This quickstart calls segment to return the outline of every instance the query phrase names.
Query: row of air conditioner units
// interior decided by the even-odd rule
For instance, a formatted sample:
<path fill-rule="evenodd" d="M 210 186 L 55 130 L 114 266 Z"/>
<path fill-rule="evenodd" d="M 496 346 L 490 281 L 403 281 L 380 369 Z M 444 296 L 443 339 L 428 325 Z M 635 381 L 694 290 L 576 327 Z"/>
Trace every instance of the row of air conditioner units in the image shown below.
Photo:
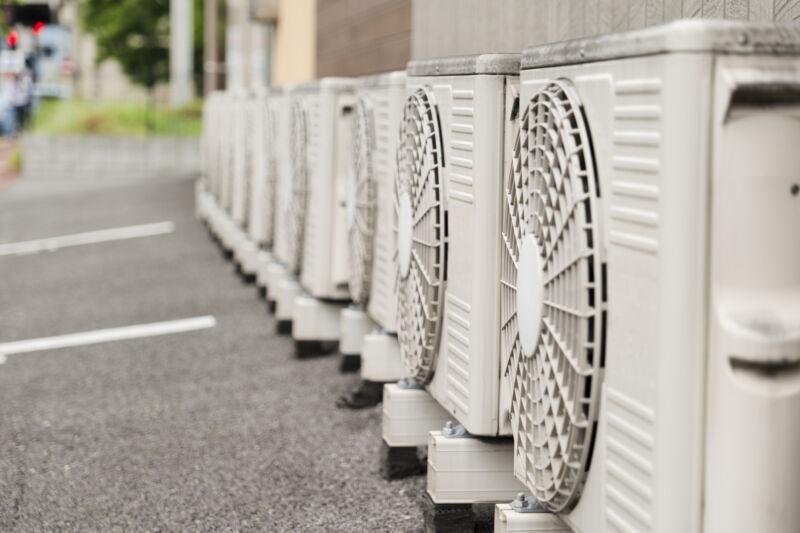
<path fill-rule="evenodd" d="M 574 531 L 800 532 L 800 138 L 800 27 L 686 21 L 634 32 L 535 47 L 522 53 L 411 61 L 406 71 L 358 79 L 324 79 L 258 94 L 215 93 L 206 105 L 205 176 L 198 186 L 198 209 L 247 274 L 255 276 L 299 340 L 337 341 L 364 357 L 365 378 L 381 382 L 410 376 L 472 437 L 514 437 L 510 469 L 541 505 Z M 367 352 L 380 362 L 371 377 Z"/>

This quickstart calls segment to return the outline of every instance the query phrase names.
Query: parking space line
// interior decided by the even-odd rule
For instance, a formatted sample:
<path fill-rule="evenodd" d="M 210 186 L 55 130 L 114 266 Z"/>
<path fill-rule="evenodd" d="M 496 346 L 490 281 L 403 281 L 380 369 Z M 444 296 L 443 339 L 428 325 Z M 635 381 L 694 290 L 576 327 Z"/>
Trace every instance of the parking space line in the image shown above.
<path fill-rule="evenodd" d="M 170 334 L 212 328 L 217 324 L 214 316 L 207 315 L 191 318 L 104 329 L 47 337 L 10 342 L 0 343 L 0 362 L 3 362 L 3 356 L 46 350 L 94 344 L 106 342 Z"/>
<path fill-rule="evenodd" d="M 69 247 L 159 235 L 173 232 L 175 228 L 174 222 L 169 221 L 161 222 L 113 228 L 33 240 L 12 243 L 0 244 L 0 256 L 17 255 L 27 255 Z"/>

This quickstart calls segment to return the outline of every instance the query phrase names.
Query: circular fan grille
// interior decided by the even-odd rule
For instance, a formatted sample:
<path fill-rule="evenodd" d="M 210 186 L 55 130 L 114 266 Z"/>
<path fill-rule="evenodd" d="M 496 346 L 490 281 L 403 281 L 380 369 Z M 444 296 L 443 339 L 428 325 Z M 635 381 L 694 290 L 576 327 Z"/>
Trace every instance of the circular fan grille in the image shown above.
<path fill-rule="evenodd" d="M 427 383 L 433 376 L 436 350 L 439 339 L 446 264 L 446 228 L 443 201 L 442 148 L 437 111 L 430 91 L 420 88 L 407 99 L 401 124 L 397 161 L 398 174 L 395 183 L 394 206 L 398 264 L 398 337 L 405 366 L 417 381 Z"/>
<path fill-rule="evenodd" d="M 364 305 L 368 299 L 370 288 L 370 276 L 373 258 L 373 241 L 375 226 L 376 204 L 376 185 L 373 172 L 372 159 L 374 144 L 373 112 L 367 101 L 359 98 L 356 108 L 356 120 L 355 125 L 352 168 L 349 183 L 348 206 L 349 248 L 349 291 L 353 302 Z"/>
<path fill-rule="evenodd" d="M 288 269 L 293 274 L 299 274 L 301 263 L 304 233 L 304 225 L 306 213 L 308 183 L 307 154 L 307 126 L 305 112 L 300 102 L 294 102 L 292 108 L 291 141 L 291 195 L 287 225 L 288 243 Z"/>
<path fill-rule="evenodd" d="M 599 248 L 597 190 L 590 140 L 577 96 L 567 84 L 555 81 L 535 95 L 523 112 L 506 187 L 502 236 L 505 246 L 501 268 L 502 355 L 506 366 L 503 374 L 512 381 L 512 427 L 515 443 L 515 464 L 540 504 L 553 511 L 568 509 L 577 502 L 589 466 L 595 432 L 604 359 L 605 299 L 604 277 Z"/>

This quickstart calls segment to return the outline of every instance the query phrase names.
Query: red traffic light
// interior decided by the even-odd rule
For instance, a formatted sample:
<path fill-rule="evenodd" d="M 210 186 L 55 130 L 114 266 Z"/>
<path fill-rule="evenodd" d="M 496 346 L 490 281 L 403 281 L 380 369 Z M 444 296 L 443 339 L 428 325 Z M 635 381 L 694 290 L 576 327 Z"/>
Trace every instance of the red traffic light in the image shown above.
<path fill-rule="evenodd" d="M 7 42 L 9 46 L 13 48 L 17 45 L 18 39 L 18 34 L 16 30 L 12 30 L 9 34 L 7 38 Z"/>
<path fill-rule="evenodd" d="M 41 33 L 41 32 L 45 27 L 45 23 L 41 21 L 37 21 L 34 25 L 32 29 L 33 34 L 37 35 Z"/>

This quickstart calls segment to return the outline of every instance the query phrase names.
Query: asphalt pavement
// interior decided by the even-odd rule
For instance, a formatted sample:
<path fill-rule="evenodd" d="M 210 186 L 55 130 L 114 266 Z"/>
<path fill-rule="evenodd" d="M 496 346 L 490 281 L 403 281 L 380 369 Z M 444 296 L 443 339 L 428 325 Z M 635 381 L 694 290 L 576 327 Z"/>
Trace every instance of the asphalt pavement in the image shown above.
<path fill-rule="evenodd" d="M 182 531 L 421 531 L 424 477 L 388 482 L 379 477 L 381 407 L 359 411 L 336 410 L 334 399 L 354 385 L 356 376 L 339 374 L 337 356 L 296 360 L 292 338 L 276 334 L 275 322 L 252 286 L 241 283 L 193 214 L 193 184 L 190 177 L 160 177 L 135 181 L 19 180 L 0 192 L 0 244 L 123 226 L 169 221 L 176 225 L 174 233 L 67 248 L 28 255 L 0 256 L 0 343 L 108 328 L 211 315 L 218 321 L 214 328 L 167 335 L 11 355 L 0 366 L 0 532 L 76 531 L 131 532 Z"/>

